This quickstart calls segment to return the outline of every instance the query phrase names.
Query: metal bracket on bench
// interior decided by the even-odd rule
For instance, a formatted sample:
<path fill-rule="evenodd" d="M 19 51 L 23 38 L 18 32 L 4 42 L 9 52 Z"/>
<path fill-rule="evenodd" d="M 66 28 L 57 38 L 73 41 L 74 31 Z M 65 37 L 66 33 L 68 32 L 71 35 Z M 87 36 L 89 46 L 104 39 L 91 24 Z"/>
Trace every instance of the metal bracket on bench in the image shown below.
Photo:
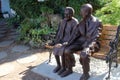
<path fill-rule="evenodd" d="M 48 65 L 51 61 L 52 51 L 49 51 L 49 59 L 47 63 Z"/>
<path fill-rule="evenodd" d="M 52 50 L 54 46 L 51 46 L 47 44 L 46 43 L 45 48 L 48 48 L 49 50 L 49 59 L 47 63 L 48 65 L 51 61 L 52 52 L 51 48 Z"/>
<path fill-rule="evenodd" d="M 115 67 L 119 66 L 118 65 L 117 57 L 118 49 L 119 36 L 120 32 L 120 26 L 118 26 L 117 33 L 116 32 L 116 36 L 112 41 L 111 40 L 109 44 L 110 48 L 110 49 L 106 56 L 106 63 L 109 63 L 109 72 L 107 78 L 106 76 L 106 80 L 109 80 L 110 78 L 111 66 L 113 61 L 117 62 L 116 63 Z"/>

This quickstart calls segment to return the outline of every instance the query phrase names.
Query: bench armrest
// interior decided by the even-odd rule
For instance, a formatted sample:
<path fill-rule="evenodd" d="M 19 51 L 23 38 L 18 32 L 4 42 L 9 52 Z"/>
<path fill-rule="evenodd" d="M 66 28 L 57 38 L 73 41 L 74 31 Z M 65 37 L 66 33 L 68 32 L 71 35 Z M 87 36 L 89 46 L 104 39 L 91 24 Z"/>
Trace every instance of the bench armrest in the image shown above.
<path fill-rule="evenodd" d="M 47 44 L 46 45 L 45 43 L 45 48 L 49 49 L 53 49 L 55 47 Z"/>

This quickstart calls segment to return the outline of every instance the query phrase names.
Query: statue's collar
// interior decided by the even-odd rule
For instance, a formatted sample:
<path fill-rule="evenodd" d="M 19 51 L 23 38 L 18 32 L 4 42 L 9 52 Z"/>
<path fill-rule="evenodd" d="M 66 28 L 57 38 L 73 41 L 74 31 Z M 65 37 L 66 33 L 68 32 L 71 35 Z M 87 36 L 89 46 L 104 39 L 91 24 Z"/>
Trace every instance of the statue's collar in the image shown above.
<path fill-rule="evenodd" d="M 93 15 L 89 15 L 91 16 L 87 17 L 85 21 L 88 22 L 92 20 L 93 19 Z"/>

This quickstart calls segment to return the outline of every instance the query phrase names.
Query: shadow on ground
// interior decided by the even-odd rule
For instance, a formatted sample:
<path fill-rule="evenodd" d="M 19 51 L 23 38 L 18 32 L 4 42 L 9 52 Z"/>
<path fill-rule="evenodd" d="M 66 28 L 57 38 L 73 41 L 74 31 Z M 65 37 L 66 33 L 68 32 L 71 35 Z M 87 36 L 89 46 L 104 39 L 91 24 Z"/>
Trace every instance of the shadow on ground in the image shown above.
<path fill-rule="evenodd" d="M 35 54 L 44 54 L 45 52 L 48 52 L 48 50 L 47 49 L 30 49 L 24 52 L 19 53 L 19 52 L 12 52 L 10 48 L 6 48 L 3 50 L 2 51 L 6 51 L 7 52 L 7 57 L 4 58 L 2 59 L 0 59 L 0 66 L 1 64 L 8 63 L 8 62 L 16 61 L 17 59 L 20 59 L 21 56 L 28 54 L 28 56 L 23 57 L 25 58 L 25 57 L 28 57 L 32 55 L 35 55 Z M 13 43 L 11 47 L 13 47 L 14 45 Z M 7 49 L 7 50 L 6 49 Z M 0 50 L 1 51 L 1 50 Z M 29 55 L 30 54 L 30 55 Z M 38 58 L 39 58 L 39 57 Z"/>
<path fill-rule="evenodd" d="M 31 69 L 32 69 L 37 66 L 29 66 L 27 70 L 22 72 L 23 73 L 18 73 L 23 75 L 21 79 L 24 80 L 47 80 L 45 78 L 31 71 Z"/>

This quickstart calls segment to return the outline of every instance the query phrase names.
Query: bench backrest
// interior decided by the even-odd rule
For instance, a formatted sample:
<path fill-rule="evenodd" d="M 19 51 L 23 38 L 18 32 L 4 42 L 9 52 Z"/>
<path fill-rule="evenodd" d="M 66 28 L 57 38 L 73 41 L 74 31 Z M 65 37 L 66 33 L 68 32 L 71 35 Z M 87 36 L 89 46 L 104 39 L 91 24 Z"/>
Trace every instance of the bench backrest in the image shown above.
<path fill-rule="evenodd" d="M 107 48 L 109 48 L 109 42 L 113 39 L 115 38 L 117 31 L 118 26 L 117 28 L 117 26 L 109 25 L 104 25 L 103 27 L 102 34 L 100 38 L 100 41 L 101 45 Z"/>

